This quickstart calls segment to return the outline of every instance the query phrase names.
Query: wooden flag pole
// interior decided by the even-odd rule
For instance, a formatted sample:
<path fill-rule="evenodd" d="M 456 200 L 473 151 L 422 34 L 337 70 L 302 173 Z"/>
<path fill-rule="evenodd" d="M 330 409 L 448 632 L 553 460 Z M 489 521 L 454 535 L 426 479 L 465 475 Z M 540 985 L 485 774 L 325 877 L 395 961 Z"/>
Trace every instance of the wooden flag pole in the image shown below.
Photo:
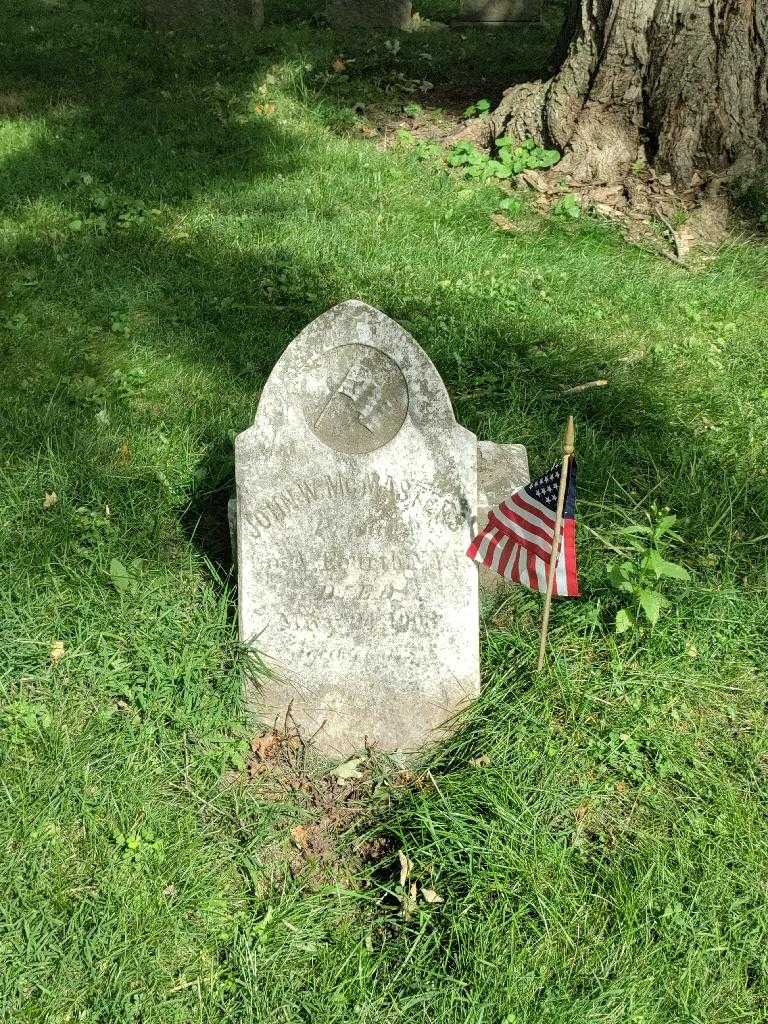
<path fill-rule="evenodd" d="M 548 573 L 547 588 L 540 634 L 540 644 L 537 671 L 541 671 L 544 664 L 552 599 L 562 532 L 563 512 L 567 488 L 569 464 L 574 452 L 575 430 L 573 417 L 569 416 L 563 443 L 563 456 L 553 540 Z"/>

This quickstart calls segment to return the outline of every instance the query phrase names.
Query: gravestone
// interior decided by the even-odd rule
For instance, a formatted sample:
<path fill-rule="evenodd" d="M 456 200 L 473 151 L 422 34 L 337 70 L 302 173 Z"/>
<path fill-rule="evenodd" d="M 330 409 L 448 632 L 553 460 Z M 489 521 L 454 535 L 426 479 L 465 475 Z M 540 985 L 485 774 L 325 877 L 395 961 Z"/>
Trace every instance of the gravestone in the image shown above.
<path fill-rule="evenodd" d="M 213 20 L 230 23 L 245 20 L 259 28 L 264 22 L 264 7 L 263 0 L 144 0 L 143 5 L 145 22 L 150 28 L 173 29 Z"/>
<path fill-rule="evenodd" d="M 493 26 L 524 22 L 535 22 L 541 20 L 543 9 L 543 0 L 463 0 L 457 22 L 478 23 Z"/>
<path fill-rule="evenodd" d="M 488 441 L 478 441 L 478 489 L 477 526 L 480 531 L 486 526 L 489 512 L 511 496 L 514 491 L 530 483 L 530 476 L 527 451 L 524 445 L 516 444 L 500 444 Z M 478 565 L 480 597 L 494 598 L 506 585 L 500 576 L 483 565 Z"/>
<path fill-rule="evenodd" d="M 287 348 L 264 387 L 253 426 L 236 439 L 239 622 L 241 639 L 258 653 L 268 674 L 254 673 L 248 700 L 264 722 L 282 721 L 289 710 L 305 736 L 317 733 L 316 744 L 328 754 L 343 755 L 362 747 L 365 739 L 385 750 L 414 750 L 435 736 L 435 730 L 479 691 L 478 577 L 476 567 L 466 555 L 477 504 L 477 440 L 456 422 L 443 381 L 425 353 L 400 326 L 370 306 L 351 300 L 331 310 L 309 325 Z"/>
<path fill-rule="evenodd" d="M 337 29 L 406 29 L 412 24 L 412 0 L 331 0 L 326 9 L 325 15 L 331 26 Z"/>

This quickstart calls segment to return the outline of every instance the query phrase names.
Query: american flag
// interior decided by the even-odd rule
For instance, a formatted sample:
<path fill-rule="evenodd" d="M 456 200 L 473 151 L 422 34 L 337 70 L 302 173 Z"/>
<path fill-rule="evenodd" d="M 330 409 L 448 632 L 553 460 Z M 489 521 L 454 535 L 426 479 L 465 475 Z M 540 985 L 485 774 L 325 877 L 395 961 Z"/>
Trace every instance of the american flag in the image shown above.
<path fill-rule="evenodd" d="M 467 552 L 469 557 L 493 570 L 507 580 L 517 582 L 535 591 L 546 593 L 548 572 L 551 559 L 558 495 L 562 470 L 559 464 L 537 480 L 518 490 L 506 501 L 490 513 L 485 527 L 474 539 Z M 575 536 L 575 463 L 570 459 L 563 514 L 563 525 L 553 592 L 554 596 L 579 597 Z"/>

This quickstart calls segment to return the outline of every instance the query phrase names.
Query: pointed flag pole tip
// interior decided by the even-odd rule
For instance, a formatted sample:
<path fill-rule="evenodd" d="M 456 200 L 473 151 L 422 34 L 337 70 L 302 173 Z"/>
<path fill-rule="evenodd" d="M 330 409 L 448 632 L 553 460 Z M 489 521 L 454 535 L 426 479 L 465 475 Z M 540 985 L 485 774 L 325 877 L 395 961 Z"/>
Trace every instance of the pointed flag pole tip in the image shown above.
<path fill-rule="evenodd" d="M 570 456 L 574 454 L 575 448 L 575 428 L 573 416 L 569 416 L 563 443 L 563 454 Z"/>
<path fill-rule="evenodd" d="M 563 442 L 563 454 L 552 548 L 550 558 L 547 582 L 547 588 L 540 634 L 539 656 L 537 666 L 537 671 L 541 671 L 544 665 L 552 600 L 562 532 L 564 504 L 567 488 L 569 464 L 575 450 L 575 428 L 573 416 L 569 416 Z"/>

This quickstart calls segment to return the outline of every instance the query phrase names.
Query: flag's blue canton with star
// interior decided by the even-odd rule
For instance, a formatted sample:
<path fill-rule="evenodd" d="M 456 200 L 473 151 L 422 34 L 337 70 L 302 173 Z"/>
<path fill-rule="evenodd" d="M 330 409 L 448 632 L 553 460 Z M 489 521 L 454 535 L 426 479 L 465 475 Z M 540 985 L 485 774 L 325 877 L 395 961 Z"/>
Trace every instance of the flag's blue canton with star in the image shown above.
<path fill-rule="evenodd" d="M 531 497 L 540 502 L 554 513 L 556 512 L 561 472 L 561 468 L 558 464 L 546 474 L 530 484 L 525 489 Z M 575 463 L 571 460 L 567 487 L 564 504 L 564 517 L 575 517 Z"/>
<path fill-rule="evenodd" d="M 518 582 L 542 593 L 546 592 L 548 571 L 552 555 L 555 521 L 562 467 L 556 466 L 549 472 L 513 494 L 511 498 L 489 514 L 487 526 L 475 537 L 467 552 L 470 557 L 492 569 L 508 580 Z M 558 554 L 553 593 L 557 596 L 579 596 L 575 540 L 575 464 L 572 459 L 569 464 L 560 547 Z"/>

